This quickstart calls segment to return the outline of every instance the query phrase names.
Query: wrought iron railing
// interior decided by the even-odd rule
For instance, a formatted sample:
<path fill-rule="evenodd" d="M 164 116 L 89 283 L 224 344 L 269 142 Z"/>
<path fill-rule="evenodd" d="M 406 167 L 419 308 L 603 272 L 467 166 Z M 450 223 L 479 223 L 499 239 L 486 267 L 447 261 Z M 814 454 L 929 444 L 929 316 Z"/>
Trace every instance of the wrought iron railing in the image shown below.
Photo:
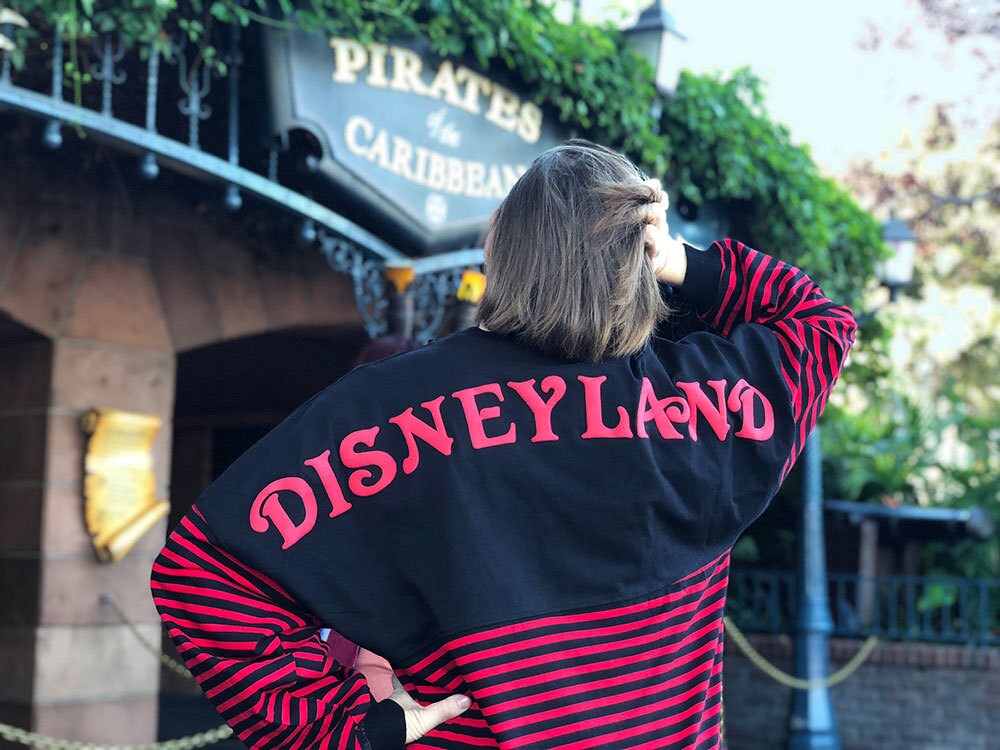
<path fill-rule="evenodd" d="M 1000 579 L 972 579 L 953 577 L 904 576 L 863 576 L 856 574 L 833 573 L 828 576 L 830 607 L 834 625 L 833 636 L 854 638 L 875 635 L 887 640 L 915 641 L 980 645 L 1000 645 Z M 794 573 L 771 571 L 735 570 L 731 574 L 727 611 L 743 631 L 779 634 L 794 632 L 798 604 L 797 579 Z"/>
<path fill-rule="evenodd" d="M 221 80 L 179 36 L 166 59 L 153 47 L 146 56 L 124 47 L 115 35 L 99 35 L 84 45 L 78 63 L 91 82 L 74 101 L 67 101 L 65 42 L 57 29 L 40 31 L 49 38 L 36 46 L 23 70 L 14 70 L 11 53 L 0 51 L 0 112 L 15 111 L 45 122 L 41 142 L 50 149 L 62 148 L 66 129 L 77 129 L 136 158 L 139 173 L 149 181 L 157 178 L 162 166 L 219 186 L 223 204 L 232 212 L 241 209 L 244 196 L 251 196 L 277 207 L 300 222 L 302 239 L 316 245 L 334 269 L 353 278 L 357 305 L 368 334 L 375 337 L 387 329 L 384 271 L 386 263 L 406 262 L 414 267 L 415 339 L 426 339 L 436 334 L 445 307 L 457 291 L 462 269 L 482 266 L 482 249 L 473 248 L 413 259 L 317 199 L 296 175 L 308 169 L 307 158 L 289 153 L 278 139 L 263 140 L 255 128 L 246 129 L 240 119 L 255 94 L 251 80 L 247 96 L 242 97 L 245 42 L 235 24 L 227 36 L 225 58 L 229 75 Z M 3 25 L 0 32 L 11 38 L 14 27 Z"/>

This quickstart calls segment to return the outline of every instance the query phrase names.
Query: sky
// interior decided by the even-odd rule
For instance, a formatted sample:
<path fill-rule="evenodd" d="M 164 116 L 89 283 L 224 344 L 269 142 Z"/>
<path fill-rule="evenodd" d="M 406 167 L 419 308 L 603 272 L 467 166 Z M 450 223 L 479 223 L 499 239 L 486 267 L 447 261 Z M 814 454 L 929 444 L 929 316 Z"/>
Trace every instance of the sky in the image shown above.
<path fill-rule="evenodd" d="M 955 122 L 965 128 L 959 139 L 970 151 L 981 138 L 986 123 L 1000 112 L 1000 74 L 987 86 L 979 77 L 985 63 L 974 56 L 973 46 L 983 47 L 994 61 L 1000 61 L 1000 39 L 982 39 L 975 45 L 963 42 L 951 48 L 941 32 L 928 27 L 915 0 L 840 0 L 836 3 L 811 0 L 668 0 L 667 7 L 687 41 L 673 40 L 680 65 L 696 72 L 729 71 L 748 65 L 766 83 L 766 100 L 771 117 L 789 126 L 794 142 L 809 144 L 816 162 L 826 173 L 841 174 L 852 158 L 865 156 L 891 162 L 904 130 L 918 137 L 933 103 L 947 102 Z M 638 0 L 582 0 L 583 11 L 586 18 L 619 17 L 625 9 L 648 4 Z M 962 0 L 972 8 L 987 0 Z M 869 42 L 878 38 L 877 50 Z"/>

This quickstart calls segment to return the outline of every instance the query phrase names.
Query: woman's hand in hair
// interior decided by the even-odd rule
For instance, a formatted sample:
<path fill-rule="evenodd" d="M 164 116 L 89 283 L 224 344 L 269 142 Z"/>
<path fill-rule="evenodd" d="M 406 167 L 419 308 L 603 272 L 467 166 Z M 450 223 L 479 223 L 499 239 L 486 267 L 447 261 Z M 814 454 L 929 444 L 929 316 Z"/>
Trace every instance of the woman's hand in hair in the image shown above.
<path fill-rule="evenodd" d="M 659 281 L 678 287 L 682 285 L 686 275 L 686 257 L 683 242 L 670 236 L 666 216 L 669 200 L 657 179 L 647 180 L 647 184 L 654 188 L 660 196 L 660 202 L 649 204 L 645 220 L 645 249 Z"/>

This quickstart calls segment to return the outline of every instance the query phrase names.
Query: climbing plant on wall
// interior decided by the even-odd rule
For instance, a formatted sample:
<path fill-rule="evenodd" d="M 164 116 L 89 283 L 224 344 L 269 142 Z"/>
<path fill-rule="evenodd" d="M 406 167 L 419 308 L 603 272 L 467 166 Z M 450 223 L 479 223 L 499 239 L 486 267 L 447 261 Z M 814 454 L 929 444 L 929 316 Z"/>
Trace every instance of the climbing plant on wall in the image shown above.
<path fill-rule="evenodd" d="M 41 43 L 40 29 L 58 25 L 68 42 L 105 33 L 119 34 L 126 46 L 146 49 L 156 44 L 165 55 L 170 53 L 169 35 L 183 35 L 200 50 L 200 61 L 225 76 L 221 40 L 228 24 L 298 27 L 318 33 L 354 36 L 362 41 L 419 36 L 429 38 L 433 51 L 443 56 L 473 58 L 486 69 L 503 70 L 524 82 L 525 88 L 579 134 L 618 148 L 696 204 L 704 200 L 723 200 L 741 238 L 797 263 L 824 280 L 829 292 L 853 304 L 859 303 L 881 247 L 878 225 L 834 182 L 821 176 L 806 148 L 793 144 L 786 129 L 768 119 L 761 84 L 747 69 L 726 77 L 683 73 L 674 96 L 663 99 L 659 118 L 654 117 L 654 74 L 648 62 L 628 47 L 621 32 L 612 26 L 560 22 L 546 3 L 521 0 L 60 0 L 20 0 L 19 8 L 31 21 L 15 62 L 23 63 L 32 43 Z M 86 84 L 85 75 L 70 59 L 68 85 Z"/>

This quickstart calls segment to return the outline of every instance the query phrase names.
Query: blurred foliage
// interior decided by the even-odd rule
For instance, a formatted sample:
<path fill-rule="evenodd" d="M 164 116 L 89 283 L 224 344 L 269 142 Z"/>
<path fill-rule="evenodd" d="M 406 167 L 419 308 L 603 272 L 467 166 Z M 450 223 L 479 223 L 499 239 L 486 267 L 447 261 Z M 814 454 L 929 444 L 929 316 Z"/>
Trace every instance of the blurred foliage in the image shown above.
<path fill-rule="evenodd" d="M 857 308 L 875 285 L 874 263 L 881 247 L 880 226 L 871 216 L 858 210 L 857 204 L 840 185 L 819 173 L 806 147 L 792 144 L 787 128 L 770 120 L 765 109 L 762 83 L 746 68 L 727 78 L 682 72 L 675 95 L 663 102 L 662 132 L 666 149 L 674 157 L 668 181 L 697 203 L 704 199 L 725 201 L 730 215 L 735 217 L 734 235 L 795 263 L 822 282 L 826 293 Z"/>
<path fill-rule="evenodd" d="M 899 319 L 896 365 L 875 391 L 846 387 L 824 424 L 829 486 L 845 498 L 880 501 L 886 494 L 899 501 L 951 507 L 982 506 L 1000 526 L 1000 330 L 1000 119 L 972 153 L 962 150 L 945 106 L 934 107 L 919 138 L 904 134 L 896 164 L 858 163 L 845 180 L 864 205 L 875 211 L 893 210 L 908 223 L 919 241 L 915 282 L 892 315 Z M 922 572 L 982 577 L 1000 575 L 1000 541 L 925 544 Z"/>
<path fill-rule="evenodd" d="M 1000 2 L 996 0 L 976 0 L 972 3 L 965 0 L 917 0 L 932 27 L 941 30 L 949 40 L 972 36 L 1000 37 Z"/>

